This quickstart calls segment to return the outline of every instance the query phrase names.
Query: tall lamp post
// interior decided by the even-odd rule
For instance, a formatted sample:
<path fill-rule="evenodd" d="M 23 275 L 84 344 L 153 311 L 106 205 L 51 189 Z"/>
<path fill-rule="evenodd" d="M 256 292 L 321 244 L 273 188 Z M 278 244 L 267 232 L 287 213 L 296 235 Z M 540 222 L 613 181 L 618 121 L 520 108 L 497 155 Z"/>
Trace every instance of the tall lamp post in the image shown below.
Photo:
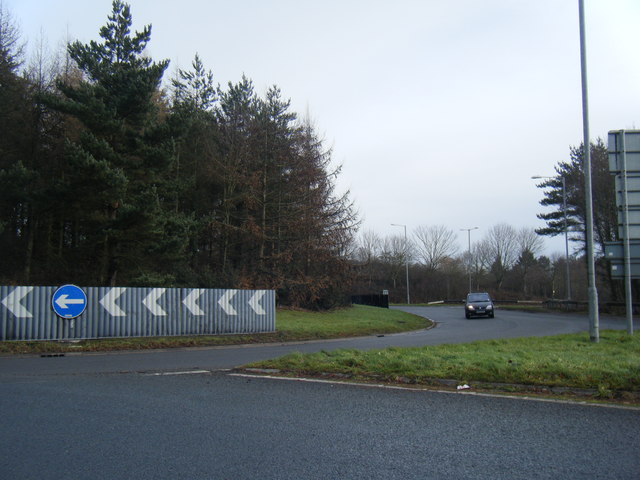
<path fill-rule="evenodd" d="M 565 176 L 561 176 L 562 182 L 563 207 L 564 225 L 565 242 L 566 278 L 566 299 L 571 301 L 571 287 L 570 272 L 569 257 L 568 234 L 567 205 L 566 179 Z M 543 176 L 536 175 L 531 177 L 533 179 L 555 179 L 555 177 Z"/>
<path fill-rule="evenodd" d="M 393 226 L 404 227 L 404 251 L 406 271 L 406 284 L 407 304 L 410 304 L 409 281 L 409 268 L 408 251 L 407 236 L 407 232 L 406 225 L 396 224 L 390 224 Z"/>
<path fill-rule="evenodd" d="M 594 240 L 592 186 L 589 121 L 587 74 L 587 63 L 584 0 L 578 0 L 579 14 L 580 40 L 581 77 L 582 91 L 583 134 L 585 197 L 585 237 L 587 260 L 588 281 L 589 319 L 590 341 L 599 342 L 599 318 L 597 289 L 595 275 Z"/>
<path fill-rule="evenodd" d="M 465 229 L 461 229 L 461 231 L 467 231 L 468 235 L 468 243 L 469 265 L 469 292 L 473 291 L 472 290 L 472 285 L 471 264 L 471 248 L 470 233 L 471 231 L 480 228 L 476 226 L 476 227 L 467 228 Z"/>

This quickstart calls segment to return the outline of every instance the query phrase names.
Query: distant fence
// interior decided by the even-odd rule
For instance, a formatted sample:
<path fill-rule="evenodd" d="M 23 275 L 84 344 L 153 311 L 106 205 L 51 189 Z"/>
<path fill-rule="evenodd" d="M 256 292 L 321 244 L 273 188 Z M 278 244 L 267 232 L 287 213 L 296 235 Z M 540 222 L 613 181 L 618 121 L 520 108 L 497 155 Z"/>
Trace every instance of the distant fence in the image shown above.
<path fill-rule="evenodd" d="M 497 299 L 493 298 L 492 302 L 497 305 L 509 305 L 532 306 L 537 306 L 544 307 L 549 309 L 558 310 L 576 311 L 586 309 L 587 305 L 587 302 L 568 300 L 522 300 L 512 299 L 508 300 L 502 299 Z M 452 304 L 464 304 L 466 300 L 445 300 L 441 303 Z"/>
<path fill-rule="evenodd" d="M 389 296 L 386 294 L 368 294 L 366 295 L 355 295 L 351 296 L 351 300 L 352 304 L 356 304 L 372 306 L 384 308 L 389 308 Z"/>
<path fill-rule="evenodd" d="M 588 302 L 583 301 L 563 300 L 552 299 L 540 302 L 544 307 L 550 309 L 554 310 L 577 311 L 586 311 L 588 307 Z"/>
<path fill-rule="evenodd" d="M 258 333 L 275 331 L 275 292 L 270 290 L 198 289 L 166 288 L 89 287 L 82 288 L 86 296 L 86 307 L 81 315 L 74 319 L 62 318 L 54 312 L 52 298 L 58 287 L 40 286 L 0 286 L 0 340 L 54 340 L 120 337 L 137 337 Z M 68 303 L 79 302 L 79 299 L 62 299 Z"/>
<path fill-rule="evenodd" d="M 588 311 L 588 302 L 584 301 L 558 300 L 547 300 L 542 302 L 546 308 L 552 309 L 574 311 Z M 623 302 L 603 302 L 598 305 L 599 311 L 616 314 L 623 314 L 626 310 L 626 304 Z M 632 314 L 640 314 L 640 303 L 632 303 Z"/>

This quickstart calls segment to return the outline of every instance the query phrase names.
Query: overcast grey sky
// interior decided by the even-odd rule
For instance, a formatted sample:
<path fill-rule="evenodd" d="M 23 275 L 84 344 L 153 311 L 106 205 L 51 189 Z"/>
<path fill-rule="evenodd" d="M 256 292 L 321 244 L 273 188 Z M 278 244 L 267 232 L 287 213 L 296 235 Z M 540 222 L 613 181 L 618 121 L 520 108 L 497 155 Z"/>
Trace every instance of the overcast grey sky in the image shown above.
<path fill-rule="evenodd" d="M 543 210 L 538 203 L 542 196 L 531 175 L 553 175 L 556 163 L 568 159 L 569 147 L 582 141 L 578 0 L 415 0 L 270 0 L 206 1 L 130 0 L 135 30 L 152 23 L 153 29 L 148 51 L 154 60 L 170 59 L 167 81 L 178 67 L 188 69 L 196 51 L 221 85 L 240 80 L 243 73 L 252 79 L 259 95 L 275 83 L 292 102 L 292 109 L 303 116 L 308 111 L 343 169 L 338 188 L 349 189 L 364 220 L 362 230 L 372 230 L 383 236 L 403 233 L 390 223 L 407 224 L 409 232 L 419 225 L 443 224 L 454 230 L 478 226 L 471 239 L 478 240 L 489 227 L 504 221 L 518 228 L 544 226 L 535 216 Z M 591 136 L 605 138 L 608 130 L 640 128 L 640 0 L 585 0 L 586 12 Z M 111 0 L 3 0 L 32 47 L 43 36 L 53 51 L 68 38 L 85 42 L 96 39 L 111 10 Z M 546 253 L 563 252 L 563 239 L 545 239 Z M 460 232 L 460 246 L 467 246 L 467 232 Z"/>

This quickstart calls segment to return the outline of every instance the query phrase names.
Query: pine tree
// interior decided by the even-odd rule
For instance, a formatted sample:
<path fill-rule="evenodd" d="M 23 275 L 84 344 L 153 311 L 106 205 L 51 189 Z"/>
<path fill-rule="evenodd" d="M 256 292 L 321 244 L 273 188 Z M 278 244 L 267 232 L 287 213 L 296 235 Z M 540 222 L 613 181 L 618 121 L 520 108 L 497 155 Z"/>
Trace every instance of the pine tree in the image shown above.
<path fill-rule="evenodd" d="M 170 283 L 175 280 L 166 270 L 167 262 L 179 254 L 185 226 L 181 218 L 169 216 L 165 203 L 168 170 L 171 162 L 171 151 L 164 127 L 159 120 L 159 86 L 168 61 L 155 63 L 143 54 L 151 35 L 151 26 L 146 26 L 141 32 L 131 33 L 132 18 L 129 5 L 115 0 L 106 25 L 100 29 L 101 44 L 92 40 L 88 45 L 76 41 L 68 46 L 68 53 L 86 77 L 79 84 L 59 83 L 62 97 L 48 96 L 47 103 L 53 108 L 77 118 L 82 128 L 77 138 L 69 138 L 66 155 L 68 166 L 67 188 L 69 192 L 68 212 L 73 212 L 73 238 L 71 246 L 76 261 L 93 263 L 96 267 L 93 281 L 100 285 L 152 283 Z"/>
<path fill-rule="evenodd" d="M 228 84 L 227 90 L 219 92 L 220 103 L 217 114 L 220 136 L 220 176 L 222 184 L 222 191 L 216 225 L 217 234 L 219 235 L 218 264 L 224 277 L 234 284 L 241 284 L 242 270 L 247 270 L 246 264 L 256 257 L 255 244 L 251 241 L 253 224 L 249 210 L 252 206 L 253 195 L 251 181 L 257 156 L 255 151 L 256 111 L 257 99 L 252 82 L 243 75 L 240 82 Z"/>
<path fill-rule="evenodd" d="M 536 230 L 537 234 L 552 236 L 564 234 L 564 220 L 562 178 L 564 177 L 566 185 L 567 211 L 567 221 L 572 240 L 584 244 L 585 216 L 586 208 L 584 192 L 583 147 L 582 143 L 579 147 L 570 147 L 570 160 L 566 162 L 559 162 L 556 168 L 556 176 L 539 184 L 538 188 L 545 188 L 544 197 L 539 203 L 544 206 L 557 207 L 554 211 L 536 215 L 547 222 L 547 226 Z M 601 138 L 591 145 L 594 223 L 595 241 L 603 251 L 604 243 L 617 239 L 617 218 L 614 181 L 608 169 L 608 156 L 607 149 Z"/>
<path fill-rule="evenodd" d="M 191 70 L 179 69 L 172 81 L 171 112 L 168 119 L 171 129 L 175 154 L 174 153 L 171 174 L 172 179 L 170 196 L 176 212 L 182 212 L 184 216 L 192 221 L 190 232 L 188 253 L 185 257 L 184 269 L 188 270 L 193 283 L 209 286 L 225 286 L 218 273 L 216 250 L 219 233 L 216 227 L 218 218 L 216 212 L 220 204 L 223 189 L 220 148 L 220 135 L 216 115 L 218 96 L 218 89 L 214 83 L 212 72 L 206 70 L 199 56 L 195 54 Z"/>
<path fill-rule="evenodd" d="M 0 2 L 0 244 L 3 260 L 0 264 L 0 276 L 11 282 L 21 278 L 28 238 L 29 219 L 32 199 L 30 186 L 33 179 L 33 173 L 25 158 L 28 154 L 29 144 L 26 139 L 30 130 L 31 112 L 31 102 L 28 83 L 19 74 L 19 68 L 22 62 L 22 47 L 19 29 L 13 18 Z"/>

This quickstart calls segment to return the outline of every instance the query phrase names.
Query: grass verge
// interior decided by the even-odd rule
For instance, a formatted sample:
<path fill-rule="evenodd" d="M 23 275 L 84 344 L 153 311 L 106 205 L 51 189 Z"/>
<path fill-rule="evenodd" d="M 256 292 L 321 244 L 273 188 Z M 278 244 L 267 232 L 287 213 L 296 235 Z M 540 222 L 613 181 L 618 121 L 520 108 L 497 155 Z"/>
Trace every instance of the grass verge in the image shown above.
<path fill-rule="evenodd" d="M 640 336 L 629 336 L 619 331 L 602 331 L 599 344 L 590 342 L 587 334 L 575 334 L 545 337 L 481 341 L 465 344 L 432 346 L 415 348 L 392 348 L 370 351 L 344 350 L 306 354 L 295 353 L 273 360 L 259 362 L 246 366 L 251 368 L 276 369 L 286 374 L 312 376 L 324 376 L 331 375 L 367 381 L 423 385 L 464 384 L 481 389 L 569 394 L 578 392 L 598 398 L 640 401 Z"/>
<path fill-rule="evenodd" d="M 321 313 L 281 309 L 276 312 L 276 332 L 246 335 L 199 336 L 169 337 L 119 338 L 108 339 L 86 340 L 77 342 L 39 341 L 22 341 L 0 342 L 0 354 L 35 354 L 98 351 L 130 350 L 199 347 L 259 343 L 270 343 L 313 340 L 395 333 L 428 328 L 433 323 L 421 317 L 396 310 L 391 310 L 357 305 L 352 307 Z"/>

